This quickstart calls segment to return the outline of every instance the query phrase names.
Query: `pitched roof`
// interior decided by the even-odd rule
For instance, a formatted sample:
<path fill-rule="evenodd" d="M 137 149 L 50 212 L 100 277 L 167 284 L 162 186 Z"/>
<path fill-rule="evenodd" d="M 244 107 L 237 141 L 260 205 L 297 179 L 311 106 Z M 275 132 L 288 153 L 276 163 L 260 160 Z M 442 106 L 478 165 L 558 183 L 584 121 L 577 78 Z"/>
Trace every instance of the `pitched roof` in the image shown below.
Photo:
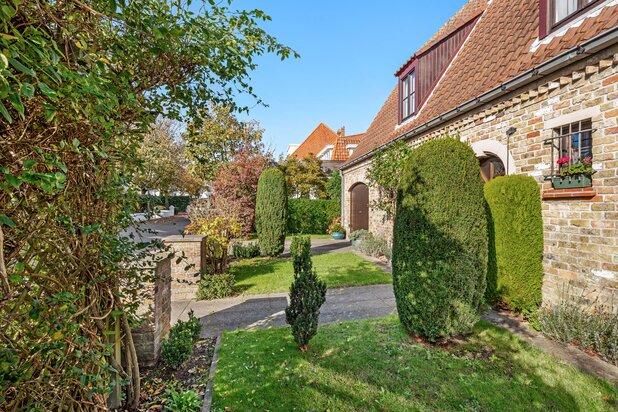
<path fill-rule="evenodd" d="M 550 37 L 537 48 L 532 47 L 538 39 L 539 29 L 539 0 L 519 0 L 516 7 L 512 0 L 494 0 L 490 2 L 483 0 L 486 5 L 486 9 L 466 41 L 417 115 L 398 126 L 398 89 L 396 85 L 370 126 L 365 137 L 343 167 L 347 166 L 358 158 L 368 154 L 378 147 L 391 141 L 413 129 L 499 86 L 503 83 L 568 50 L 606 31 L 618 26 L 618 6 L 601 3 L 599 7 L 603 7 L 600 13 L 591 15 L 579 24 L 575 24 L 552 38 Z M 437 35 L 428 44 L 444 36 Z M 472 0 L 463 7 L 468 7 L 477 0 Z M 453 30 L 443 28 L 438 33 Z"/>
<path fill-rule="evenodd" d="M 334 145 L 338 136 L 332 129 L 323 123 L 320 123 L 304 141 L 290 156 L 302 158 L 312 155 L 317 155 L 326 145 Z"/>
<path fill-rule="evenodd" d="M 452 17 L 404 64 L 398 69 L 397 74 L 407 66 L 415 57 L 424 53 L 456 31 L 462 26 L 480 15 L 487 8 L 487 0 L 470 0 Z"/>
<path fill-rule="evenodd" d="M 362 139 L 365 135 L 365 133 L 353 135 L 345 136 L 338 136 L 337 140 L 334 146 L 333 154 L 331 160 L 338 161 L 343 161 L 347 160 L 350 155 L 347 145 L 358 145 Z"/>

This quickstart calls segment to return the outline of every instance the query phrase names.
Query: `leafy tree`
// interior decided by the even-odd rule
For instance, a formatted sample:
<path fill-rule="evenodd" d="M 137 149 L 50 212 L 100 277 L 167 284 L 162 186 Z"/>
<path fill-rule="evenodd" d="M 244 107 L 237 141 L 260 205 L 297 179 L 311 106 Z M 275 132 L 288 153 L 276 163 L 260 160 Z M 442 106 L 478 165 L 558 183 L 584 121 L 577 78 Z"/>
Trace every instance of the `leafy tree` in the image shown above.
<path fill-rule="evenodd" d="M 288 190 L 288 196 L 295 197 L 308 198 L 312 196 L 323 199 L 327 197 L 325 185 L 327 180 L 327 176 L 321 168 L 321 160 L 311 154 L 310 156 L 300 159 L 293 156 L 286 159 L 282 166 L 283 170 L 285 171 Z"/>
<path fill-rule="evenodd" d="M 487 221 L 482 180 L 477 158 L 470 146 L 453 138 L 441 138 L 423 144 L 412 152 L 402 174 L 398 195 L 397 210 L 394 227 L 393 254 L 393 282 L 399 318 L 409 333 L 420 335 L 432 341 L 467 332 L 476 322 L 484 301 L 488 257 Z"/>
<path fill-rule="evenodd" d="M 137 154 L 141 162 L 141 168 L 135 176 L 133 181 L 139 188 L 143 194 L 153 190 L 159 190 L 162 194 L 167 195 L 182 177 L 185 163 L 184 148 L 177 138 L 178 124 L 168 119 L 159 118 L 145 135 L 143 140 L 137 150 Z"/>
<path fill-rule="evenodd" d="M 232 161 L 221 166 L 217 172 L 215 180 L 212 184 L 213 192 L 213 205 L 216 213 L 229 215 L 241 222 L 243 234 L 249 234 L 253 230 L 255 221 L 255 211 L 259 177 L 267 166 L 272 163 L 272 157 L 259 153 L 255 153 L 248 150 L 243 150 L 236 155 Z"/>
<path fill-rule="evenodd" d="M 117 406 L 123 384 L 129 409 L 138 407 L 140 387 L 139 368 L 130 326 L 140 303 L 147 299 L 142 283 L 154 280 L 149 268 L 153 253 L 119 234 L 132 222 L 129 215 L 139 201 L 130 184 L 139 166 L 137 150 L 158 114 L 174 120 L 190 119 L 210 102 L 223 103 L 237 109 L 231 97 L 238 92 L 254 96 L 249 84 L 250 71 L 256 67 L 255 57 L 269 52 L 285 58 L 294 53 L 258 27 L 268 17 L 260 11 L 238 11 L 212 1 L 198 11 L 190 10 L 186 3 L 163 0 L 20 1 L 7 0 L 0 9 L 0 126 L 0 321 L 6 333 L 0 334 L 0 353 L 11 352 L 9 368 L 14 379 L 0 386 L 0 395 L 7 410 L 61 410 L 104 409 Z M 112 354 L 122 352 L 121 361 Z"/>
<path fill-rule="evenodd" d="M 256 205 L 256 227 L 260 248 L 262 255 L 274 257 L 279 255 L 283 252 L 286 232 L 287 199 L 286 182 L 282 171 L 276 168 L 271 168 L 265 170 L 259 178 Z"/>
<path fill-rule="evenodd" d="M 325 301 L 326 291 L 326 283 L 320 280 L 313 269 L 310 255 L 311 243 L 309 236 L 293 237 L 291 252 L 293 258 L 294 280 L 290 288 L 290 302 L 285 311 L 287 324 L 290 324 L 295 341 L 303 352 L 307 350 L 308 343 L 317 333 L 320 308 Z"/>
<path fill-rule="evenodd" d="M 325 188 L 328 194 L 328 198 L 332 200 L 337 200 L 335 201 L 341 202 L 341 189 L 342 183 L 341 174 L 339 170 L 334 170 L 328 179 L 325 185 Z"/>
<path fill-rule="evenodd" d="M 197 166 L 196 170 L 201 178 L 209 182 L 215 179 L 218 171 L 221 166 L 232 161 L 239 152 L 258 153 L 263 152 L 264 147 L 262 142 L 263 130 L 256 121 L 241 121 L 235 115 L 230 106 L 210 104 L 200 116 L 199 121 L 190 123 L 185 138 L 187 142 L 188 151 L 192 159 L 196 161 Z"/>
<path fill-rule="evenodd" d="M 371 201 L 371 207 L 385 212 L 388 219 L 392 219 L 395 215 L 397 199 L 397 189 L 402 175 L 401 172 L 404 168 L 411 153 L 411 148 L 403 141 L 399 141 L 384 149 L 379 150 L 373 155 L 371 164 L 367 171 L 366 177 L 371 187 L 377 188 L 379 193 L 377 200 Z"/>

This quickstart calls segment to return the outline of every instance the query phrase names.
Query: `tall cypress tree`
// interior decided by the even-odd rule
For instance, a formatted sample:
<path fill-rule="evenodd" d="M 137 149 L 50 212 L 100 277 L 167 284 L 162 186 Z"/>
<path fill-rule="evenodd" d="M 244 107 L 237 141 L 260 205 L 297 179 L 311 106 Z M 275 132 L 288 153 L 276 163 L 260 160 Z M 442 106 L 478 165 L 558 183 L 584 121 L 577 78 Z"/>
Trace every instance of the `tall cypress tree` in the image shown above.
<path fill-rule="evenodd" d="M 271 168 L 264 171 L 259 179 L 256 203 L 256 227 L 261 253 L 265 256 L 278 256 L 283 252 L 286 232 L 287 204 L 287 194 L 285 178 L 283 172 L 276 168 Z"/>

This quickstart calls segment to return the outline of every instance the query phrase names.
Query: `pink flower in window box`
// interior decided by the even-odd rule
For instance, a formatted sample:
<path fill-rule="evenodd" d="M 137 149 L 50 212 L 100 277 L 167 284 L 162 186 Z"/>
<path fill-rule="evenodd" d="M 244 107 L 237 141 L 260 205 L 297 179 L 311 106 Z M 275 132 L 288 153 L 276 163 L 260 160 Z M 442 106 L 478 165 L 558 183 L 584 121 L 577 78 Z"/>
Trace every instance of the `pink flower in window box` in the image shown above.
<path fill-rule="evenodd" d="M 571 158 L 569 157 L 563 157 L 557 160 L 557 164 L 560 166 L 568 165 L 571 160 Z"/>

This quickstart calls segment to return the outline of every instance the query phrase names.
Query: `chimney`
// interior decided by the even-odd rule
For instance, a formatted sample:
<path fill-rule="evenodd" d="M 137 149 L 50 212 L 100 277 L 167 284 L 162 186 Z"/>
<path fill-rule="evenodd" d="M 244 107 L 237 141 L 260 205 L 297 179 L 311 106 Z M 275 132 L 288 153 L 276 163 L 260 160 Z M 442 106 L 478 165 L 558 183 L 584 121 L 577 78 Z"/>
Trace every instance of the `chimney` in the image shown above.
<path fill-rule="evenodd" d="M 345 127 L 343 126 L 337 131 L 337 135 L 340 137 L 345 137 Z"/>

